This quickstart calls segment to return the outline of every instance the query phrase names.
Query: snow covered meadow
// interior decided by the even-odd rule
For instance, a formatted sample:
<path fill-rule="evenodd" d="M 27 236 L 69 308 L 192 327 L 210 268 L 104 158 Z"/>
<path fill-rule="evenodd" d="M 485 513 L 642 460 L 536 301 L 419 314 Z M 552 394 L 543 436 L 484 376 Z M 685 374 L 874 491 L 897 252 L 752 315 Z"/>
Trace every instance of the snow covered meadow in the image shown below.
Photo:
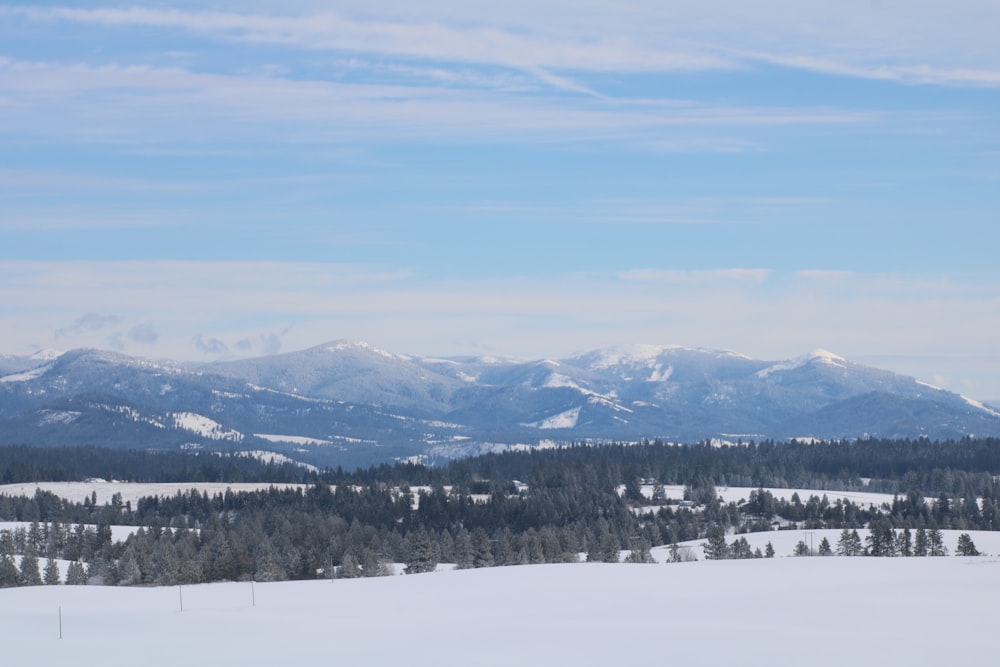
<path fill-rule="evenodd" d="M 247 582 L 164 588 L 131 588 L 51 586 L 0 590 L 0 640 L 7 665 L 99 664 L 103 667 L 224 664 L 273 666 L 303 660 L 341 665 L 605 665 L 642 663 L 851 665 L 983 663 L 997 652 L 996 603 L 1000 596 L 1000 561 L 996 558 L 784 558 L 746 561 L 704 561 L 670 564 L 577 564 L 504 567 L 368 579 L 251 584 Z"/>
<path fill-rule="evenodd" d="M 325 664 L 492 665 L 668 663 L 782 665 L 795 661 L 811 665 L 924 665 L 987 661 L 1000 647 L 994 614 L 1000 595 L 1000 532 L 943 530 L 943 542 L 949 554 L 955 554 L 959 534 L 969 533 L 982 557 L 792 557 L 800 541 L 816 551 L 824 537 L 835 549 L 841 530 L 769 530 L 741 535 L 753 550 L 773 546 L 775 559 L 705 561 L 700 539 L 682 544 L 680 556 L 699 560 L 673 563 L 669 547 L 653 548 L 654 564 L 573 563 L 457 570 L 442 564 L 435 573 L 372 578 L 270 583 L 239 582 L 171 587 L 40 586 L 0 589 L 0 639 L 5 665 L 53 665 L 73 661 L 104 666 L 276 665 L 308 660 Z M 26 485 L 16 491 L 30 496 L 38 486 L 72 499 L 97 494 L 99 503 L 120 492 L 124 498 L 177 493 L 173 485 L 131 485 L 95 481 L 62 485 Z M 874 506 L 891 500 L 890 495 L 826 492 Z M 751 489 L 718 489 L 725 501 L 745 499 Z M 665 487 L 666 498 L 680 499 L 684 487 Z M 122 539 L 135 528 L 121 526 L 113 539 Z M 200 484 L 187 484 L 212 493 L 224 490 Z M 795 490 L 774 489 L 776 496 L 790 496 Z M 799 489 L 801 498 L 824 493 Z M 67 563 L 58 561 L 64 577 Z"/>

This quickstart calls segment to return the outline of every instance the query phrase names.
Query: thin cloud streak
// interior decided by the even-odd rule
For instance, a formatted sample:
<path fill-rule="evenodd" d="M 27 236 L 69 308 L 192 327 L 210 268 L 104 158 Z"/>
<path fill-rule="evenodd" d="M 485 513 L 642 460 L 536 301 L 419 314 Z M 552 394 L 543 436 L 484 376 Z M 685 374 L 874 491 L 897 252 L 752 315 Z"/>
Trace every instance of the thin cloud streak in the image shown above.
<path fill-rule="evenodd" d="M 403 136 L 418 140 L 415 131 L 438 140 L 460 141 L 464 138 L 509 141 L 511 132 L 536 141 L 554 142 L 567 138 L 598 140 L 648 134 L 664 128 L 687 126 L 719 127 L 859 124 L 883 121 L 881 114 L 828 108 L 803 109 L 689 104 L 652 107 L 644 104 L 633 107 L 624 102 L 567 105 L 554 98 L 530 98 L 493 92 L 407 86 L 194 73 L 180 69 L 145 66 L 112 66 L 66 65 L 8 60 L 0 63 L 0 83 L 8 96 L 19 100 L 18 108 L 8 113 L 8 131 L 26 125 L 46 134 L 64 132 L 90 139 L 159 141 L 203 137 L 216 139 L 251 132 L 259 135 L 259 126 L 266 125 L 275 133 L 269 140 L 312 142 L 362 138 L 371 141 L 388 141 Z M 61 113 L 71 114 L 75 122 L 58 122 Z M 207 121 L 192 126 L 179 119 Z"/>
<path fill-rule="evenodd" d="M 733 64 L 718 55 L 643 49 L 627 43 L 602 40 L 567 40 L 551 34 L 523 34 L 496 27 L 469 27 L 460 29 L 439 23 L 405 23 L 385 21 L 355 21 L 330 12 L 295 17 L 217 12 L 192 12 L 138 8 L 116 9 L 26 8 L 6 8 L 7 13 L 39 21 L 67 21 L 117 27 L 154 27 L 183 29 L 251 42 L 277 44 L 302 48 L 338 50 L 504 66 L 521 69 L 546 68 L 589 70 L 653 71 L 723 69 Z"/>

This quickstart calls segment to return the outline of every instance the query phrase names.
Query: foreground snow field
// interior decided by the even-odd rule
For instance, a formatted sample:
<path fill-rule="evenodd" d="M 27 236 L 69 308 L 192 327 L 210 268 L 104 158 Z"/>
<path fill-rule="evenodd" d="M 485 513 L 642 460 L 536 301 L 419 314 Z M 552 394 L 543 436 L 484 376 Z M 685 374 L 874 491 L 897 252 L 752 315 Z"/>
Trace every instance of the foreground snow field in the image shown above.
<path fill-rule="evenodd" d="M 103 666 L 280 665 L 308 659 L 311 664 L 362 665 L 544 665 L 694 664 L 783 665 L 886 665 L 983 664 L 994 659 L 998 646 L 995 611 L 1000 594 L 1000 560 L 993 557 L 953 558 L 784 558 L 748 561 L 706 561 L 665 565 L 589 564 L 523 566 L 368 579 L 261 584 L 233 583 L 169 588 L 41 587 L 0 590 L 0 640 L 6 665 L 90 664 Z M 59 607 L 64 638 L 59 640 Z"/>

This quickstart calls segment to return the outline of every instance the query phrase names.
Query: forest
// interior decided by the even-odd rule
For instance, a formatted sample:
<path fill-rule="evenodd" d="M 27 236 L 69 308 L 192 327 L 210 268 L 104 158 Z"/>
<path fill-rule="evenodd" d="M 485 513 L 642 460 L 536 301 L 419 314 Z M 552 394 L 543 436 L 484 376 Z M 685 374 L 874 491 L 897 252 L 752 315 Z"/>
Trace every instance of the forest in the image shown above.
<path fill-rule="evenodd" d="M 773 555 L 751 552 L 739 535 L 770 530 L 835 528 L 843 531 L 837 545 L 820 545 L 820 552 L 850 556 L 933 556 L 940 530 L 997 530 L 1000 507 L 1000 439 L 966 439 L 951 441 L 869 439 L 854 441 L 672 445 L 659 442 L 558 448 L 490 454 L 435 467 L 404 463 L 353 470 L 310 471 L 288 464 L 269 464 L 238 456 L 109 450 L 98 448 L 0 448 L 0 478 L 4 483 L 101 479 L 142 482 L 262 482 L 274 485 L 258 491 L 209 494 L 192 489 L 169 497 L 144 497 L 133 505 L 117 495 L 101 506 L 93 498 L 77 504 L 39 490 L 32 496 L 0 495 L 0 521 L 20 522 L 16 528 L 0 531 L 0 586 L 59 583 L 57 561 L 68 561 L 65 583 L 125 585 L 167 585 L 232 580 L 260 581 L 385 575 L 399 562 L 408 574 L 432 570 L 441 562 L 462 568 L 585 560 L 618 561 L 623 551 L 634 562 L 648 562 L 651 547 L 675 544 L 672 554 L 681 559 L 677 543 L 704 538 L 705 558 L 739 558 Z M 763 487 L 872 491 L 893 494 L 893 500 L 878 507 L 820 496 L 777 498 Z M 746 501 L 724 503 L 716 489 L 723 486 L 755 487 Z M 125 540 L 113 540 L 111 526 L 136 527 Z M 684 500 L 664 496 L 665 485 L 683 485 Z M 868 530 L 863 541 L 856 530 Z"/>

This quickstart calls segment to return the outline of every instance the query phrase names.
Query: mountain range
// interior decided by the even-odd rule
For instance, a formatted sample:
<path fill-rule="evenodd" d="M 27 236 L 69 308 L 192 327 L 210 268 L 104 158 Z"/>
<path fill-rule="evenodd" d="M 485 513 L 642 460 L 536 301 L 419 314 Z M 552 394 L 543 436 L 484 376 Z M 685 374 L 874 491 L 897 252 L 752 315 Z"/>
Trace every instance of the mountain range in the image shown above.
<path fill-rule="evenodd" d="M 585 352 L 563 359 L 526 361 L 500 357 L 423 357 L 394 354 L 360 342 L 339 341 L 296 352 L 199 366 L 147 360 L 99 350 L 80 350 L 29 357 L 0 356 L 0 444 L 58 445 L 91 444 L 123 448 L 188 449 L 223 451 L 312 464 L 354 466 L 408 458 L 431 461 L 514 447 L 546 446 L 553 443 L 661 440 L 680 442 L 808 438 L 909 437 L 952 438 L 1000 435 L 1000 410 L 906 376 L 858 364 L 821 349 L 791 360 L 763 361 L 732 352 L 671 346 L 629 345 Z"/>

